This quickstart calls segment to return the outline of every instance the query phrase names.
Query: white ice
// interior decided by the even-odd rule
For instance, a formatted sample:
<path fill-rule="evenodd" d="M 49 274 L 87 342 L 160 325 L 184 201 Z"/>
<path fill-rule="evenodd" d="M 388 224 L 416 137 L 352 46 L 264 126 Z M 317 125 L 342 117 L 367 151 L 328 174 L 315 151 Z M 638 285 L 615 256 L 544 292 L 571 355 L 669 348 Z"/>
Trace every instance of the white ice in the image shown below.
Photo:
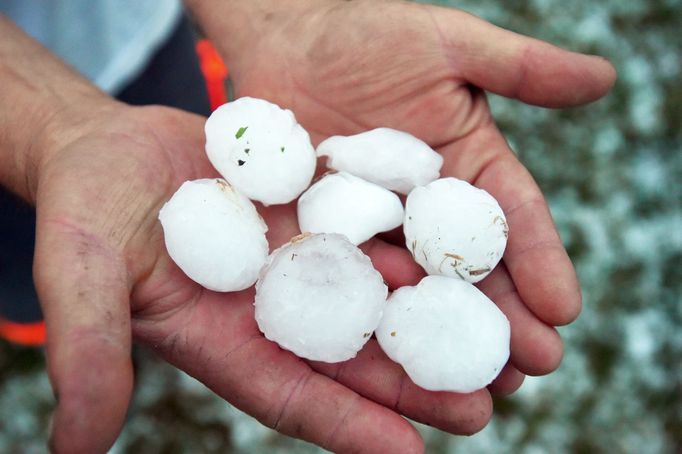
<path fill-rule="evenodd" d="M 443 158 L 424 142 L 408 133 L 388 128 L 378 128 L 351 136 L 333 136 L 320 143 L 317 149 L 318 156 L 328 156 L 327 166 L 332 169 L 345 171 L 386 188 L 406 195 L 416 186 L 422 186 L 438 178 Z"/>
<path fill-rule="evenodd" d="M 509 357 L 510 325 L 504 314 L 481 292 L 471 284 L 461 280 L 440 276 L 426 276 L 416 287 L 403 287 L 395 291 L 389 299 L 376 335 L 383 350 L 391 359 L 401 364 L 414 383 L 427 390 L 469 393 L 487 386 L 499 374 Z"/>
<path fill-rule="evenodd" d="M 166 247 L 170 256 L 186 275 L 206 288 L 222 292 L 242 290 L 253 285 L 268 255 L 268 243 L 265 236 L 267 227 L 257 212 L 252 202 L 229 185 L 224 179 L 201 179 L 184 183 L 160 211 L 159 218 L 163 227 Z"/>
<path fill-rule="evenodd" d="M 262 271 L 256 286 L 255 315 L 259 327 L 266 337 L 302 358 L 332 363 L 352 359 L 368 340 L 379 322 L 386 303 L 387 289 L 381 276 L 373 267 L 370 259 L 340 234 L 300 235 L 272 253 Z"/>
<path fill-rule="evenodd" d="M 339 172 L 326 175 L 310 187 L 298 200 L 298 215 L 299 227 L 302 232 L 321 233 L 339 233 L 344 235 L 355 245 L 363 243 L 378 233 L 390 230 L 402 225 L 404 213 L 402 204 L 398 196 L 390 191 L 344 172 Z"/>
<path fill-rule="evenodd" d="M 496 200 L 484 190 L 475 187 L 464 181 L 453 178 L 442 178 L 422 187 L 415 188 L 409 195 L 406 202 L 404 226 L 406 244 L 417 262 L 431 275 L 441 275 L 460 278 L 473 283 L 480 281 L 491 272 L 503 256 L 508 236 L 508 226 L 503 212 Z"/>
<path fill-rule="evenodd" d="M 207 155 L 212 164 L 227 181 L 250 199 L 260 201 L 265 205 L 282 204 L 290 202 L 300 195 L 309 185 L 316 167 L 316 156 L 308 134 L 297 122 L 293 113 L 267 101 L 260 99 L 245 97 L 223 105 L 213 112 L 206 122 L 205 126 Z"/>

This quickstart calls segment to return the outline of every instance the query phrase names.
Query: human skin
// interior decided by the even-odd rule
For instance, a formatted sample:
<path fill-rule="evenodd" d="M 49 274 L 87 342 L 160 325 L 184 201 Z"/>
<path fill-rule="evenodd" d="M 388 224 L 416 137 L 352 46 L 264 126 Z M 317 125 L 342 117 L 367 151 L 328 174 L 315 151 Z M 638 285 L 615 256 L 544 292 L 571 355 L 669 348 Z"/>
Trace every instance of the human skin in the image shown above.
<path fill-rule="evenodd" d="M 293 110 L 316 142 L 330 135 L 355 133 L 381 125 L 406 130 L 436 147 L 445 157 L 442 175 L 463 178 L 495 195 L 505 211 L 511 232 L 503 263 L 479 286 L 508 316 L 512 326 L 511 361 L 490 388 L 469 394 L 426 392 L 412 384 L 401 369 L 386 358 L 372 339 L 356 359 L 337 365 L 304 362 L 262 337 L 253 318 L 253 290 L 222 295 L 202 289 L 182 274 L 165 252 L 157 211 L 184 180 L 216 176 L 203 153 L 203 118 L 164 107 L 132 107 L 116 102 L 72 72 L 3 18 L 0 23 L 0 182 L 37 206 L 37 236 L 34 276 L 47 324 L 47 367 L 58 401 L 53 419 L 51 445 L 55 452 L 104 452 L 113 443 L 123 423 L 133 383 L 130 351 L 132 339 L 147 345 L 172 364 L 193 375 L 226 400 L 283 433 L 307 440 L 336 452 L 422 452 L 424 443 L 403 416 L 458 434 L 474 433 L 486 424 L 492 412 L 489 390 L 508 394 L 520 385 L 524 374 L 544 374 L 556 369 L 563 353 L 560 339 L 553 326 L 571 322 L 580 311 L 580 291 L 574 272 L 537 185 L 509 149 L 490 116 L 483 89 L 546 107 L 581 105 L 603 96 L 615 81 L 614 69 L 604 60 L 563 51 L 544 43 L 507 32 L 460 11 L 394 1 L 206 0 L 186 3 L 219 48 L 231 69 L 237 95 L 263 97 Z M 422 274 L 405 249 L 375 239 L 362 246 L 392 288 L 417 282 Z M 259 209 L 268 223 L 271 248 L 277 247 L 297 232 L 294 204 Z"/>

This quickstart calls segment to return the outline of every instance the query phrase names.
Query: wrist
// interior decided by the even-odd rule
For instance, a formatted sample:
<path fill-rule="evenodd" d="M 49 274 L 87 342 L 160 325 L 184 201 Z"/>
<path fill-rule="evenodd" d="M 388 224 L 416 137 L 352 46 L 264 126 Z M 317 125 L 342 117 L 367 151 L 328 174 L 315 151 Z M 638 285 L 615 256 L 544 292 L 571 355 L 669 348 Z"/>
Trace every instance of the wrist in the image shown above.
<path fill-rule="evenodd" d="M 43 117 L 42 123 L 37 134 L 30 145 L 32 153 L 30 157 L 37 179 L 43 166 L 71 144 L 75 142 L 81 137 L 106 126 L 107 118 L 115 118 L 118 112 L 128 106 L 102 93 L 101 96 L 87 99 L 75 100 L 71 103 L 52 107 Z"/>
<path fill-rule="evenodd" d="M 7 19 L 0 15 L 0 33 L 3 37 L 0 43 L 0 138 L 0 184 L 33 203 L 40 164 L 56 133 L 62 133 L 59 126 L 65 117 L 86 118 L 91 106 L 111 102 L 109 97 L 62 63 Z"/>
<path fill-rule="evenodd" d="M 79 95 L 72 93 L 68 102 L 62 102 L 58 99 L 45 98 L 39 103 L 28 104 L 21 107 L 21 112 L 14 112 L 7 128 L 3 126 L 3 131 L 10 131 L 2 140 L 2 152 L 7 151 L 8 156 L 3 156 L 3 160 L 10 165 L 0 173 L 0 181 L 11 190 L 33 205 L 41 170 L 50 159 L 68 144 L 87 132 L 95 118 L 102 118 L 100 113 L 113 109 L 119 103 L 95 89 L 92 93 Z"/>

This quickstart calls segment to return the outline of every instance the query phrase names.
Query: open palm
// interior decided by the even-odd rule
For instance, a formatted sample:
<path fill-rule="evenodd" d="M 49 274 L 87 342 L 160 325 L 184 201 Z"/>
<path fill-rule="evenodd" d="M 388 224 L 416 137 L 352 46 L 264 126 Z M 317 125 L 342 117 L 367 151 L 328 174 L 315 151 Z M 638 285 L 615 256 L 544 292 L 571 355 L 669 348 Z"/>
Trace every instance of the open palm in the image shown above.
<path fill-rule="evenodd" d="M 382 126 L 405 130 L 421 138 L 441 152 L 445 159 L 442 175 L 465 179 L 495 195 L 505 212 L 511 231 L 503 262 L 480 286 L 508 317 L 512 325 L 511 360 L 498 384 L 508 390 L 519 384 L 523 374 L 541 375 L 556 369 L 562 356 L 562 342 L 553 326 L 572 322 L 580 311 L 581 296 L 574 270 L 557 233 L 545 201 L 532 177 L 511 151 L 491 117 L 483 89 L 544 107 L 559 107 L 583 104 L 603 96 L 614 82 L 614 69 L 603 59 L 564 51 L 545 43 L 502 30 L 462 11 L 398 1 L 330 2 L 310 8 L 264 34 L 247 53 L 227 52 L 237 94 L 265 97 L 294 110 L 299 120 L 319 140 L 331 135 L 355 133 Z M 346 365 L 337 380 L 369 396 L 362 386 L 367 378 L 362 363 Z"/>
<path fill-rule="evenodd" d="M 203 118 L 169 109 L 116 107 L 93 116 L 82 134 L 65 137 L 42 165 L 36 198 L 38 214 L 36 281 L 48 325 L 48 354 L 50 373 L 59 401 L 54 423 L 54 446 L 66 452 L 99 452 L 109 447 L 121 427 L 132 388 L 130 345 L 133 337 L 151 346 L 170 362 L 193 375 L 230 402 L 278 430 L 340 452 L 409 452 L 424 449 L 418 435 L 400 414 L 454 433 L 472 433 L 484 426 L 492 411 L 488 389 L 467 395 L 422 391 L 370 341 L 356 359 L 337 365 L 304 362 L 261 337 L 253 318 L 253 290 L 223 295 L 204 290 L 184 276 L 166 255 L 157 215 L 160 207 L 184 180 L 216 175 L 203 154 Z M 510 224 L 510 239 L 503 263 L 480 286 L 501 308 L 512 323 L 512 361 L 491 388 L 504 393 L 516 389 L 525 374 L 544 374 L 557 367 L 563 350 L 553 326 L 570 322 L 580 310 L 579 286 L 538 187 L 509 149 L 491 119 L 483 92 L 478 87 L 544 106 L 575 105 L 599 98 L 611 84 L 614 76 L 608 64 L 504 32 L 461 12 L 400 2 L 323 2 L 290 20 L 279 22 L 230 64 L 238 95 L 260 96 L 292 109 L 317 142 L 328 135 L 353 133 L 383 125 L 406 130 L 429 142 L 446 157 L 442 174 L 464 178 L 489 191 L 500 201 Z M 417 281 L 421 272 L 405 249 L 375 239 L 363 247 L 392 288 Z M 271 247 L 276 247 L 298 231 L 292 205 L 259 209 L 268 223 Z"/>
<path fill-rule="evenodd" d="M 148 345 L 173 364 L 195 376 L 221 396 L 281 432 L 313 441 L 336 451 L 376 449 L 398 443 L 420 449 L 419 436 L 396 411 L 439 426 L 454 415 L 429 414 L 436 400 L 414 387 L 398 401 L 404 372 L 382 357 L 373 368 L 379 380 L 364 390 L 376 392 L 376 399 L 391 409 L 363 398 L 345 386 L 315 371 L 307 364 L 264 338 L 257 328 L 253 313 L 253 289 L 227 294 L 209 292 L 190 280 L 174 265 L 165 251 L 162 231 L 157 218 L 160 207 L 185 180 L 216 175 L 204 154 L 203 118 L 171 109 L 156 107 L 132 108 L 117 104 L 93 115 L 78 133 L 61 138 L 41 167 L 36 197 L 38 214 L 35 277 L 48 327 L 48 368 L 59 404 L 54 417 L 52 446 L 63 452 L 103 452 L 111 445 L 121 428 L 131 393 L 133 380 L 130 353 L 133 338 Z M 395 286 L 419 272 L 405 250 L 375 240 L 364 246 L 391 285 Z M 259 209 L 269 226 L 270 247 L 278 246 L 298 232 L 294 205 Z M 486 398 L 452 395 L 443 402 L 463 402 L 473 414 L 447 426 L 452 430 L 471 432 L 486 423 L 490 405 Z M 375 341 L 366 354 L 378 355 Z"/>

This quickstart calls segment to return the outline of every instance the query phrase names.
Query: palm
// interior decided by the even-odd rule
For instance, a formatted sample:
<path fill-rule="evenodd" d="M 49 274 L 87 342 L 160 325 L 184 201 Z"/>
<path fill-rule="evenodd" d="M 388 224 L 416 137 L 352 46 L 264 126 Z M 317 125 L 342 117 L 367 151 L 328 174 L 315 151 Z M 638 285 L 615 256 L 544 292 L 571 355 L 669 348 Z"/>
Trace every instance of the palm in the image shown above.
<path fill-rule="evenodd" d="M 205 292 L 173 265 L 165 250 L 162 231 L 157 219 L 159 209 L 185 180 L 218 176 L 204 155 L 203 118 L 166 108 L 127 109 L 113 118 L 108 117 L 106 125 L 95 125 L 95 133 L 82 136 L 65 144 L 42 172 L 38 196 L 40 217 L 39 226 L 49 232 L 52 240 L 64 239 L 70 249 L 75 243 L 83 246 L 84 251 L 73 250 L 73 260 L 80 260 L 84 253 L 99 254 L 116 277 L 116 267 L 124 267 L 128 277 L 127 286 L 133 286 L 131 305 L 134 322 L 142 327 L 148 322 L 155 325 L 153 313 L 165 319 L 165 312 L 186 311 L 197 298 L 216 299 L 216 294 Z M 278 226 L 269 232 L 270 241 L 280 244 L 295 233 L 291 207 L 270 210 L 260 207 L 270 225 Z M 149 330 L 164 337 L 174 334 L 164 325 L 159 329 Z M 248 291 L 229 295 L 234 299 L 243 300 Z M 144 337 L 150 333 L 145 329 L 140 329 Z"/>
<path fill-rule="evenodd" d="M 132 296 L 133 310 L 133 333 L 142 341 L 154 347 L 164 358 L 202 381 L 220 395 L 277 430 L 300 437 L 311 438 L 332 447 L 343 447 L 345 430 L 358 431 L 361 423 L 352 416 L 375 413 L 378 422 L 388 428 L 386 438 L 394 431 L 405 431 L 406 424 L 394 411 L 358 397 L 353 391 L 313 371 L 308 365 L 264 338 L 258 329 L 253 314 L 253 289 L 227 295 L 204 290 L 189 280 L 171 261 L 162 245 L 161 231 L 155 217 L 160 205 L 183 180 L 213 174 L 203 154 L 203 132 L 197 138 L 196 129 L 176 130 L 176 124 L 154 124 L 155 135 L 179 146 L 154 150 L 151 155 L 160 157 L 147 162 L 151 170 L 160 168 L 176 170 L 167 175 L 157 170 L 156 177 L 170 183 L 170 187 L 163 185 L 149 192 L 149 199 L 155 200 L 141 222 L 150 228 L 136 229 L 150 232 L 139 243 L 139 249 L 134 255 L 141 258 L 149 251 L 149 244 L 155 244 L 154 257 L 147 260 L 153 267 L 140 269 L 138 274 L 145 277 L 136 282 Z M 352 366 L 382 376 L 380 381 L 350 384 L 361 394 L 371 394 L 380 404 L 392 406 L 412 417 L 452 431 L 468 433 L 478 430 L 489 418 L 490 403 L 487 391 L 465 396 L 441 396 L 437 393 L 428 393 L 407 382 L 404 372 L 381 353 L 375 340 L 371 342 Z M 419 272 L 406 251 L 381 243 L 371 242 L 363 246 L 391 286 L 412 278 Z M 259 209 L 269 226 L 268 238 L 272 250 L 298 232 L 294 204 Z M 447 409 L 441 414 L 429 414 L 436 400 Z M 325 403 L 318 413 L 309 408 L 312 401 Z M 386 446 L 387 440 L 374 434 L 376 446 Z M 370 369 L 365 362 L 369 356 L 379 358 Z M 141 172 L 139 180 L 148 186 L 148 172 Z M 466 419 L 460 415 L 465 407 L 470 416 Z M 301 432 L 302 419 L 308 427 Z M 317 364 L 317 369 L 324 369 L 325 365 Z M 397 397 L 404 393 L 401 402 Z"/>
<path fill-rule="evenodd" d="M 205 362 L 258 333 L 252 316 L 243 316 L 251 310 L 252 295 L 247 291 L 226 296 L 203 291 L 174 266 L 166 253 L 157 214 L 161 206 L 184 180 L 215 176 L 203 152 L 203 118 L 164 108 L 119 108 L 112 114 L 94 115 L 82 136 L 66 138 L 42 170 L 37 196 L 38 228 L 36 279 L 48 325 L 49 364 L 51 376 L 62 401 L 79 400 L 84 384 L 100 380 L 101 371 L 111 370 L 110 378 L 91 402 L 78 402 L 96 413 L 98 407 L 106 406 L 97 420 L 73 418 L 68 408 L 55 416 L 61 427 L 93 431 L 106 439 L 115 436 L 126 408 L 132 380 L 129 354 L 131 335 L 153 346 L 176 365 L 200 375 L 217 370 Z M 279 241 L 291 235 L 290 209 L 264 212 L 271 226 L 282 226 L 271 230 L 271 241 Z M 75 450 L 98 451 L 84 436 L 75 445 L 66 443 Z M 210 345 L 204 357 L 195 354 L 205 343 Z"/>
<path fill-rule="evenodd" d="M 233 73 L 238 96 L 251 95 L 265 97 L 293 109 L 300 121 L 319 139 L 335 134 L 349 134 L 381 126 L 398 128 L 415 134 L 434 145 L 449 143 L 464 135 L 486 119 L 487 109 L 480 93 L 471 92 L 463 76 L 453 77 L 452 62 L 448 60 L 438 33 L 434 31 L 434 18 L 430 11 L 417 5 L 407 5 L 391 3 L 378 5 L 360 2 L 356 5 L 344 5 L 322 13 L 315 11 L 300 16 L 277 32 L 269 34 L 255 52 L 248 52 Z M 339 24 L 353 24 L 349 27 L 339 27 Z M 306 36 L 300 37 L 300 29 Z"/>
<path fill-rule="evenodd" d="M 330 135 L 355 133 L 380 126 L 388 126 L 413 133 L 441 152 L 445 158 L 442 174 L 468 180 L 494 194 L 507 214 L 511 232 L 504 263 L 480 287 L 499 304 L 512 323 L 512 367 L 531 374 L 546 373 L 556 368 L 561 357 L 561 341 L 551 325 L 564 324 L 575 318 L 580 307 L 580 294 L 573 269 L 559 239 L 540 191 L 530 175 L 516 159 L 492 121 L 483 91 L 471 85 L 472 79 L 503 93 L 520 96 L 528 101 L 549 106 L 582 102 L 597 88 L 589 87 L 565 95 L 560 92 L 524 87 L 524 70 L 529 78 L 537 68 L 523 68 L 532 64 L 534 52 L 521 50 L 530 60 L 505 67 L 510 83 L 494 79 L 495 68 L 477 68 L 477 40 L 501 38 L 510 44 L 519 38 L 498 35 L 503 32 L 461 12 L 399 2 L 344 2 L 334 8 L 308 11 L 264 38 L 255 52 L 247 52 L 236 64 L 233 77 L 237 94 L 265 97 L 293 109 L 300 121 L 320 140 Z M 536 50 L 526 43 L 526 47 L 550 59 L 558 51 L 550 46 Z M 541 74 L 534 81 L 539 88 L 555 82 Z M 562 77 L 571 79 L 568 69 Z M 537 268 L 546 271 L 539 276 Z"/>
<path fill-rule="evenodd" d="M 261 337 L 253 319 L 252 290 L 226 295 L 200 289 L 174 266 L 165 252 L 162 233 L 156 218 L 159 207 L 184 180 L 214 175 L 203 154 L 202 119 L 175 111 L 150 108 L 139 110 L 116 128 L 99 125 L 97 135 L 68 143 L 41 175 L 38 199 L 37 283 L 48 321 L 51 374 L 61 401 L 54 422 L 68 434 L 99 434 L 85 441 L 83 451 L 96 451 L 110 443 L 123 419 L 132 381 L 129 354 L 131 333 L 236 405 L 278 430 L 339 451 L 404 452 L 422 447 L 417 435 L 399 414 L 457 433 L 471 433 L 481 428 L 490 417 L 491 401 L 487 389 L 467 395 L 427 392 L 419 388 L 370 341 L 357 358 L 341 365 L 307 364 Z M 580 305 L 575 276 L 536 184 L 515 158 L 490 119 L 484 95 L 468 83 L 548 107 L 581 103 L 603 94 L 608 84 L 585 68 L 545 71 L 532 65 L 540 53 L 555 62 L 566 56 L 558 50 L 532 48 L 510 71 L 487 71 L 486 63 L 496 59 L 482 43 L 517 42 L 463 14 L 404 2 L 310 2 L 320 6 L 281 22 L 231 65 L 238 96 L 259 96 L 291 108 L 316 141 L 333 134 L 346 134 L 385 125 L 414 133 L 445 155 L 443 174 L 468 179 L 496 196 L 507 213 L 511 234 L 504 263 L 481 286 L 508 316 L 512 325 L 512 360 L 493 387 L 505 393 L 518 387 L 522 373 L 545 373 L 555 368 L 561 356 L 561 342 L 551 325 L 565 323 L 574 318 Z M 420 272 L 405 250 L 375 240 L 364 248 L 392 287 L 416 281 Z M 278 246 L 298 230 L 292 205 L 260 210 L 270 227 L 270 246 Z M 574 84 L 570 93 L 550 89 L 555 71 L 560 82 Z M 475 36 L 469 41 L 452 36 L 451 27 Z M 74 417 L 83 407 L 98 418 Z M 66 263 L 75 276 L 64 276 L 59 267 Z M 49 301 L 61 294 L 62 307 Z M 101 382 L 101 370 L 114 371 Z M 74 440 L 61 440 L 62 447 Z"/>
<path fill-rule="evenodd" d="M 47 318 L 50 373 L 61 401 L 77 406 L 60 405 L 54 423 L 72 430 L 56 432 L 56 437 L 66 433 L 95 433 L 99 435 L 57 440 L 59 446 L 71 446 L 74 451 L 97 451 L 111 442 L 123 420 L 132 382 L 129 353 L 131 336 L 153 347 L 166 359 L 204 382 L 220 395 L 279 431 L 325 443 L 332 447 L 344 446 L 343 431 L 354 430 L 359 421 L 342 416 L 371 412 L 393 430 L 405 431 L 405 422 L 392 411 L 360 398 L 347 388 L 314 372 L 309 366 L 265 339 L 259 332 L 253 316 L 253 289 L 225 295 L 205 290 L 185 276 L 167 256 L 157 215 L 161 206 L 184 180 L 216 175 L 203 154 L 203 118 L 168 109 L 160 108 L 128 108 L 104 116 L 104 123 L 96 115 L 87 129 L 94 132 L 67 139 L 42 169 L 38 195 L 38 236 L 36 266 L 36 280 Z M 271 228 L 268 234 L 271 246 L 277 246 L 298 232 L 293 205 L 260 209 Z M 383 245 L 371 253 L 379 263 L 382 255 L 398 257 L 398 263 L 384 260 L 384 269 L 399 267 L 406 257 Z M 380 367 L 388 380 L 399 380 L 404 374 L 386 361 Z M 300 412 L 313 401 L 337 406 L 336 412 L 320 407 L 321 413 Z M 484 422 L 485 416 L 467 424 L 458 423 L 457 430 L 473 431 Z M 399 388 L 382 390 L 381 402 L 394 402 Z M 481 401 L 481 397 L 450 399 L 468 405 Z M 420 403 L 414 417 L 431 421 Z M 97 383 L 97 394 L 82 395 L 89 383 Z M 408 403 L 421 395 L 413 390 Z M 74 417 L 74 413 L 99 417 Z M 477 405 L 486 409 L 487 399 Z M 303 433 L 299 427 L 307 420 Z M 376 444 L 387 442 L 378 437 Z M 436 418 L 436 425 L 446 424 Z"/>
<path fill-rule="evenodd" d="M 423 139 L 443 154 L 445 160 L 442 175 L 465 179 L 495 195 L 506 212 L 511 232 L 503 263 L 480 286 L 508 316 L 512 326 L 511 361 L 495 387 L 511 392 L 520 382 L 522 374 L 545 374 L 557 368 L 562 355 L 562 344 L 554 326 L 571 322 L 580 310 L 580 293 L 575 273 L 558 236 L 542 194 L 525 168 L 518 162 L 492 120 L 482 88 L 549 108 L 582 104 L 602 96 L 613 82 L 613 71 L 605 62 L 559 50 L 549 45 L 498 29 L 462 12 L 402 2 L 370 2 L 339 2 L 330 7 L 309 10 L 265 36 L 253 52 L 244 52 L 230 63 L 237 96 L 264 97 L 292 109 L 317 142 L 335 134 L 352 134 L 384 125 L 409 132 Z M 362 394 L 385 404 L 386 400 L 369 385 L 378 378 L 367 358 L 385 358 L 371 345 L 356 359 L 339 368 L 319 365 L 312 366 Z M 456 413 L 458 404 L 449 402 L 441 407 Z M 459 429 L 441 421 L 439 427 Z"/>
<path fill-rule="evenodd" d="M 162 232 L 156 219 L 160 207 L 183 181 L 216 175 L 203 155 L 202 118 L 165 108 L 121 109 L 105 119 L 106 123 L 94 118 L 86 133 L 63 144 L 42 172 L 38 195 L 39 224 L 54 235 L 89 243 L 110 253 L 109 261 L 126 268 L 131 284 L 147 281 L 141 277 L 155 275 L 157 268 L 162 268 L 166 274 L 174 271 L 166 266 Z M 173 279 L 171 291 L 176 292 L 195 287 L 185 279 Z M 133 311 L 143 311 L 154 302 L 142 298 L 134 300 Z"/>

